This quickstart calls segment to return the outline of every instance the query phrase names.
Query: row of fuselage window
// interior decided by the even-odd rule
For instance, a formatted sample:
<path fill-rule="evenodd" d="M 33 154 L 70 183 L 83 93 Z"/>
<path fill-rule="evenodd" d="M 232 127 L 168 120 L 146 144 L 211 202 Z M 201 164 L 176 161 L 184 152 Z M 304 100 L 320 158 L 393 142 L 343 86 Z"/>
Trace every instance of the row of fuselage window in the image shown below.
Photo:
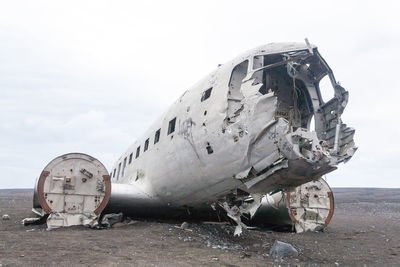
<path fill-rule="evenodd" d="M 127 165 L 132 163 L 133 155 L 133 151 L 129 156 L 129 162 L 127 157 L 124 158 L 123 162 L 120 162 L 118 166 L 118 171 L 116 167 L 112 174 L 113 178 L 117 177 L 117 181 L 120 177 L 123 177 L 125 173 L 125 169 Z M 175 131 L 176 117 L 174 119 L 170 120 L 168 127 L 168 131 L 167 136 Z M 157 144 L 160 140 L 161 128 L 155 132 L 154 139 L 154 144 Z M 150 138 L 147 138 L 144 144 L 144 147 L 143 152 L 145 152 L 149 149 Z M 135 159 L 136 159 L 140 156 L 141 146 L 138 146 L 136 150 Z M 121 166 L 122 168 L 122 174 L 121 171 Z"/>
<path fill-rule="evenodd" d="M 112 177 L 117 179 L 118 180 L 119 178 L 124 176 L 126 166 L 132 163 L 133 156 L 133 152 L 129 154 L 129 159 L 128 161 L 128 157 L 125 157 L 123 161 L 119 163 L 118 168 L 113 169 Z M 167 135 L 169 135 L 175 131 L 176 119 L 176 117 L 169 121 Z M 212 87 L 203 92 L 202 94 L 201 101 L 202 102 L 209 98 L 211 94 L 212 88 Z M 161 128 L 155 132 L 154 139 L 154 144 L 157 144 L 160 140 L 160 138 Z M 144 147 L 143 152 L 147 151 L 149 147 L 150 138 L 147 138 L 144 144 Z M 136 150 L 135 159 L 137 159 L 140 155 L 141 146 L 138 146 Z M 122 168 L 122 174 L 121 171 L 121 166 Z"/>

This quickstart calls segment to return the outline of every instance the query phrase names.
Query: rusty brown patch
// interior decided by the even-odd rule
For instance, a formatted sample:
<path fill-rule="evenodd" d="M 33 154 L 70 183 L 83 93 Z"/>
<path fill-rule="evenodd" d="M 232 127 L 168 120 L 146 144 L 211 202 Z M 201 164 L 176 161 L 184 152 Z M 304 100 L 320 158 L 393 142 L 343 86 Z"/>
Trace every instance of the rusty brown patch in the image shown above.
<path fill-rule="evenodd" d="M 109 175 L 103 175 L 103 179 L 105 183 L 105 194 L 103 200 L 99 206 L 94 212 L 97 215 L 99 215 L 104 209 L 108 203 L 111 195 L 111 180 Z"/>
<path fill-rule="evenodd" d="M 334 199 L 333 194 L 332 192 L 328 192 L 328 196 L 330 201 L 330 209 L 327 219 L 325 221 L 326 226 L 328 225 L 333 215 L 334 211 Z"/>
<path fill-rule="evenodd" d="M 37 188 L 37 194 L 40 205 L 44 211 L 47 214 L 51 212 L 51 208 L 48 205 L 45 198 L 44 189 L 44 184 L 47 178 L 50 173 L 49 171 L 42 171 L 42 172 L 38 181 Z"/>
<path fill-rule="evenodd" d="M 290 196 L 291 192 L 287 192 L 285 193 L 286 195 L 286 199 L 288 211 L 289 216 L 293 223 L 296 223 L 297 221 L 294 215 L 290 206 Z"/>

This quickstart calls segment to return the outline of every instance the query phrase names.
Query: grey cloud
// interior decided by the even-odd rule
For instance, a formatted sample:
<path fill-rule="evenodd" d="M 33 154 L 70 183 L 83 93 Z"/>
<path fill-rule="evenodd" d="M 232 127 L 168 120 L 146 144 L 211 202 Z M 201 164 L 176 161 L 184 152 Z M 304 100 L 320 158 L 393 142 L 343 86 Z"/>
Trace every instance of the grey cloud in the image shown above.
<path fill-rule="evenodd" d="M 28 1 L 21 5 L 11 2 L 0 4 L 0 174 L 0 188 L 19 187 L 32 187 L 34 180 L 49 161 L 60 154 L 75 151 L 87 153 L 99 158 L 109 169 L 122 152 L 177 98 L 189 87 L 211 71 L 220 63 L 224 63 L 243 51 L 264 43 L 283 41 L 302 41 L 305 36 L 319 46 L 320 51 L 335 72 L 336 78 L 350 91 L 350 101 L 343 119 L 357 130 L 355 138 L 360 148 L 352 160 L 327 177 L 331 186 L 357 186 L 398 187 L 399 167 L 395 160 L 400 152 L 399 127 L 396 122 L 400 85 L 397 72 L 399 59 L 398 49 L 400 41 L 399 19 L 396 13 L 399 7 L 396 2 L 367 1 L 362 4 L 343 1 L 325 3 L 313 1 L 307 5 L 296 0 L 290 3 L 251 1 L 247 4 L 253 7 L 244 12 L 242 1 L 201 2 L 191 5 L 170 1 L 157 3 L 163 8 L 154 11 L 152 4 L 121 2 L 106 6 L 103 2 L 95 1 L 78 7 L 72 4 L 50 2 L 34 3 Z"/>

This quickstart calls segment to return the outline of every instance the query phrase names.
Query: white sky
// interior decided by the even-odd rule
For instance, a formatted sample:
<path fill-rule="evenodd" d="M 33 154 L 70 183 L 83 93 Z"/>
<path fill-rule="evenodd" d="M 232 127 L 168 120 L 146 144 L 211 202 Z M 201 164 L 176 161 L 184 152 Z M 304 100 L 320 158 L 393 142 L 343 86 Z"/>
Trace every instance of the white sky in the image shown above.
<path fill-rule="evenodd" d="M 382 187 L 400 187 L 400 131 L 399 122 L 400 94 L 399 90 L 400 34 L 399 4 L 394 1 L 291 1 L 112 1 L 10 1 L 0 1 L 0 188 L 32 188 L 35 180 L 47 163 L 55 157 L 68 152 L 83 152 L 98 158 L 109 169 L 122 152 L 177 98 L 194 83 L 216 68 L 217 64 L 228 61 L 244 51 L 265 43 L 287 41 L 302 42 L 305 37 L 318 46 L 321 53 L 333 70 L 337 79 L 350 93 L 350 100 L 343 117 L 344 122 L 356 129 L 356 143 L 359 148 L 353 159 L 328 176 L 330 186 Z"/>

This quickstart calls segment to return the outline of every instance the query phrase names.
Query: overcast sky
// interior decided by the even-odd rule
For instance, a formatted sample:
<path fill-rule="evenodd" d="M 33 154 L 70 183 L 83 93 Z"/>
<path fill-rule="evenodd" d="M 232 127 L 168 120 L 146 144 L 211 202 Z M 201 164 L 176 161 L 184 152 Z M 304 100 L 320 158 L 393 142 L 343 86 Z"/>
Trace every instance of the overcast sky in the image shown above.
<path fill-rule="evenodd" d="M 337 79 L 350 93 L 350 99 L 342 120 L 356 129 L 355 141 L 359 149 L 352 159 L 327 176 L 330 186 L 385 187 L 400 187 L 400 81 L 400 32 L 399 3 L 383 1 L 277 1 L 63 1 L 10 1 L 0 1 L 0 188 L 33 188 L 35 180 L 48 162 L 57 156 L 70 152 L 83 152 L 98 158 L 109 169 L 124 150 L 177 98 L 194 83 L 223 63 L 247 50 L 266 43 L 286 41 L 302 42 L 306 36 L 316 46 L 333 70 Z"/>

